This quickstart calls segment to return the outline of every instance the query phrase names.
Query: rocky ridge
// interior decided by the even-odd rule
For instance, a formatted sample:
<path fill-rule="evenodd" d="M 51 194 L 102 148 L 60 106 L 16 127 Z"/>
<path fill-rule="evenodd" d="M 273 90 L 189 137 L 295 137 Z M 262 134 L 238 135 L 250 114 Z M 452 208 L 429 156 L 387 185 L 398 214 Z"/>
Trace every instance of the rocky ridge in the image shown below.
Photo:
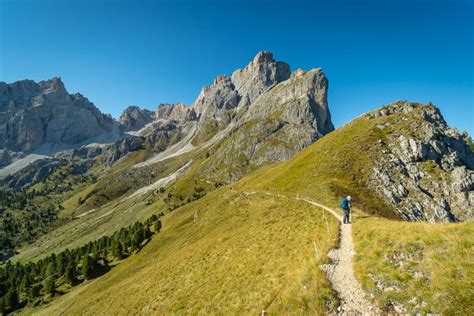
<path fill-rule="evenodd" d="M 147 124 L 153 122 L 155 119 L 155 114 L 151 111 L 146 109 L 142 109 L 137 106 L 128 106 L 122 113 L 117 121 L 121 124 L 123 131 L 134 131 L 138 130 L 142 128 Z"/>
<path fill-rule="evenodd" d="M 102 114 L 89 100 L 79 93 L 69 94 L 60 78 L 55 78 L 37 83 L 31 80 L 18 81 L 11 84 L 0 82 L 0 148 L 6 148 L 13 152 L 22 152 L 27 153 L 36 152 L 49 154 L 72 147 L 93 142 L 110 142 L 118 138 L 120 133 L 118 123 L 109 115 Z"/>
<path fill-rule="evenodd" d="M 242 176 L 246 171 L 266 163 L 285 160 L 323 135 L 333 130 L 327 99 L 328 81 L 321 68 L 305 71 L 299 69 L 292 73 L 288 64 L 274 60 L 272 53 L 264 51 L 257 54 L 253 60 L 246 66 L 233 72 L 232 76 L 218 75 L 210 85 L 203 88 L 194 103 L 187 107 L 183 103 L 171 104 L 160 104 L 155 112 L 154 121 L 133 134 L 144 136 L 157 153 L 182 140 L 192 132 L 191 142 L 193 146 L 209 145 L 209 141 L 218 143 L 212 149 L 212 157 L 200 172 L 204 175 L 211 173 L 216 180 L 232 181 Z M 225 139 L 225 143 L 220 143 L 221 139 Z"/>
<path fill-rule="evenodd" d="M 465 140 L 465 136 L 447 125 L 439 110 L 431 105 L 423 106 L 416 103 L 398 102 L 392 105 L 373 112 L 367 117 L 374 118 L 402 114 L 407 123 L 406 131 L 402 133 L 390 133 L 390 123 L 382 124 L 379 128 L 386 131 L 389 139 L 374 167 L 369 182 L 369 186 L 391 205 L 398 214 L 405 220 L 414 221 L 445 222 L 466 220 L 474 217 L 474 155 Z M 413 117 L 411 121 L 406 118 Z"/>
<path fill-rule="evenodd" d="M 226 181 L 235 180 L 244 174 L 249 166 L 253 168 L 268 162 L 284 160 L 326 133 L 333 130 L 327 100 L 327 80 L 320 68 L 306 72 L 301 70 L 291 73 L 289 65 L 283 62 L 274 60 L 272 53 L 263 51 L 257 54 L 253 60 L 245 67 L 237 70 L 229 77 L 221 75 L 216 77 L 212 84 L 203 88 L 196 100 L 191 106 L 186 106 L 182 103 L 172 104 L 160 104 L 154 112 L 134 106 L 127 107 L 116 123 L 110 118 L 111 125 L 118 125 L 130 134 L 123 139 L 106 146 L 88 146 L 66 151 L 57 155 L 58 159 L 73 159 L 77 164 L 80 159 L 90 160 L 100 155 L 100 161 L 109 166 L 129 152 L 146 147 L 154 153 L 159 153 L 185 139 L 190 139 L 192 144 L 183 145 L 197 148 L 213 138 L 219 132 L 225 132 L 206 145 L 214 144 L 212 157 L 201 171 L 204 175 L 212 170 L 220 169 L 212 175 Z M 68 95 L 60 79 L 54 79 L 50 83 L 51 87 L 40 90 L 42 94 L 56 93 L 56 108 L 67 101 Z M 3 154 L 3 161 L 8 162 L 7 154 Z M 30 95 L 30 90 L 26 89 L 23 94 Z M 83 158 L 76 153 L 87 153 Z M 80 164 L 91 166 L 91 161 Z M 89 107 L 100 112 L 91 103 Z M 34 88 L 35 82 L 28 81 Z M 128 146 L 129 142 L 138 145 Z M 37 85 L 44 87 L 44 83 Z M 228 140 L 222 145 L 224 139 Z"/>

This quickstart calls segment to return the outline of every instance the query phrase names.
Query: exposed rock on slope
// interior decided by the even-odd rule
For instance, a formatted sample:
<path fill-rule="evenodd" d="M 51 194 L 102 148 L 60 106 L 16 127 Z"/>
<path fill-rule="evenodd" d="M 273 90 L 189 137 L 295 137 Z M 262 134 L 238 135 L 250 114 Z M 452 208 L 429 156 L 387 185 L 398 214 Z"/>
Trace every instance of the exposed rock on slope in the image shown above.
<path fill-rule="evenodd" d="M 396 116 L 407 122 L 404 132 L 391 132 L 391 124 L 387 122 L 379 127 L 388 132 L 389 141 L 382 153 L 374 168 L 369 185 L 385 199 L 405 220 L 448 221 L 465 220 L 474 217 L 474 155 L 461 134 L 447 125 L 438 109 L 431 105 L 423 106 L 413 103 L 399 102 L 393 105 L 371 113 L 368 117 L 373 118 L 387 116 Z"/>
<path fill-rule="evenodd" d="M 58 77 L 37 83 L 30 80 L 19 81 L 11 84 L 0 82 L 0 148 L 7 148 L 13 151 L 31 152 L 36 151 L 52 153 L 76 145 L 91 142 L 110 142 L 118 137 L 118 125 L 110 116 L 102 114 L 93 104 L 80 94 L 68 94 L 62 82 Z"/>
<path fill-rule="evenodd" d="M 146 109 L 142 109 L 137 106 L 129 106 L 123 111 L 118 120 L 122 127 L 124 131 L 135 131 L 143 128 L 146 124 L 150 123 L 154 120 L 155 116 L 153 112 Z"/>
<path fill-rule="evenodd" d="M 222 178 L 228 180 L 240 177 L 248 167 L 253 168 L 269 162 L 281 161 L 287 159 L 325 134 L 333 130 L 327 99 L 328 83 L 321 69 L 314 69 L 307 72 L 299 70 L 292 74 L 291 78 L 278 84 L 262 95 L 253 103 L 247 107 L 245 112 L 235 122 L 236 126 L 228 140 L 217 149 L 213 159 L 211 159 L 205 172 L 210 171 Z"/>
<path fill-rule="evenodd" d="M 182 102 L 175 104 L 160 104 L 155 112 L 155 116 L 157 120 L 169 120 L 179 122 L 186 122 L 193 121 L 197 119 L 197 115 L 193 107 L 186 107 Z"/>
<path fill-rule="evenodd" d="M 273 59 L 272 53 L 268 52 L 260 52 L 246 68 L 236 70 L 230 78 L 224 75 L 216 77 L 212 84 L 203 88 L 200 94 L 192 106 L 200 117 L 199 124 L 200 129 L 198 133 L 198 143 L 200 139 L 209 139 L 204 135 L 208 134 L 212 135 L 218 130 L 220 130 L 236 119 L 237 111 L 245 111 L 249 105 L 255 101 L 259 96 L 268 91 L 280 82 L 288 79 L 291 74 L 290 69 L 288 64 Z"/>
<path fill-rule="evenodd" d="M 292 74 L 288 64 L 274 60 L 271 52 L 260 52 L 246 67 L 236 70 L 230 77 L 223 75 L 217 76 L 210 86 L 204 87 L 193 104 L 187 108 L 183 103 L 173 104 L 160 104 L 154 115 L 154 121 L 133 134 L 146 137 L 146 143 L 157 153 L 164 151 L 185 138 L 191 138 L 191 144 L 183 144 L 187 149 L 207 147 L 209 158 L 201 169 L 200 174 L 205 177 L 220 181 L 231 181 L 237 179 L 250 170 L 263 164 L 287 159 L 323 135 L 333 130 L 327 99 L 328 82 L 322 70 L 317 68 L 309 71 L 297 70 Z M 138 109 L 133 109 L 137 117 L 143 112 Z M 148 120 L 143 120 L 136 127 L 144 125 Z"/>

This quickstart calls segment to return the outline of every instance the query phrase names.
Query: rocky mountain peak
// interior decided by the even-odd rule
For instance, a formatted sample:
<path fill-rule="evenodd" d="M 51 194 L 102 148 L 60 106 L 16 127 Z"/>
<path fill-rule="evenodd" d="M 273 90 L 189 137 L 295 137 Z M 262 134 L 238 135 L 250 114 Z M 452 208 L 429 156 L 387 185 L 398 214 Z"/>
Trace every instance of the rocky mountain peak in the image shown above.
<path fill-rule="evenodd" d="M 255 65 L 266 63 L 275 62 L 274 58 L 273 60 L 273 55 L 271 52 L 267 51 L 260 51 L 254 58 L 252 64 Z"/>
<path fill-rule="evenodd" d="M 291 75 L 290 67 L 287 63 L 280 61 L 274 61 L 272 52 L 262 51 L 257 54 L 251 63 L 249 63 L 246 67 L 237 70 L 232 74 L 231 78 L 236 90 L 239 91 L 241 98 L 240 104 L 244 106 L 251 104 L 261 94 L 278 83 L 287 80 Z"/>
<path fill-rule="evenodd" d="M 14 152 L 31 152 L 36 150 L 49 154 L 73 146 L 79 145 L 89 141 L 100 142 L 108 142 L 118 138 L 118 124 L 108 115 L 103 114 L 86 98 L 79 94 L 69 94 L 60 78 L 57 77 L 37 83 L 31 80 L 18 81 L 10 84 L 0 82 L 0 148 L 7 148 Z"/>
<path fill-rule="evenodd" d="M 217 85 L 221 84 L 230 83 L 232 82 L 230 77 L 229 77 L 225 75 L 218 75 L 213 81 L 212 85 Z"/>
<path fill-rule="evenodd" d="M 155 117 L 155 113 L 149 110 L 145 109 L 141 109 L 140 107 L 133 105 L 129 106 L 123 111 L 118 120 L 122 127 L 123 131 L 137 131 L 143 127 L 147 124 L 152 122 Z"/>
<path fill-rule="evenodd" d="M 38 84 L 43 94 L 54 93 L 68 94 L 67 93 L 65 86 L 60 77 L 53 77 L 52 79 L 41 81 Z"/>
<path fill-rule="evenodd" d="M 258 97 L 272 88 L 279 83 L 288 79 L 291 75 L 290 66 L 284 62 L 274 61 L 272 52 L 262 51 L 257 54 L 252 61 L 243 68 L 235 70 L 230 77 L 224 75 L 220 75 L 215 78 L 210 86 L 204 87 L 197 98 L 192 107 L 200 117 L 200 125 L 208 125 L 212 121 L 212 125 L 216 125 L 218 129 L 223 127 L 230 123 L 235 115 L 235 112 L 252 104 Z"/>
<path fill-rule="evenodd" d="M 178 122 L 192 121 L 197 119 L 197 115 L 193 107 L 187 107 L 183 102 L 179 102 L 175 104 L 164 103 L 160 104 L 155 112 L 155 119 L 159 120 L 161 119 L 170 120 Z"/>

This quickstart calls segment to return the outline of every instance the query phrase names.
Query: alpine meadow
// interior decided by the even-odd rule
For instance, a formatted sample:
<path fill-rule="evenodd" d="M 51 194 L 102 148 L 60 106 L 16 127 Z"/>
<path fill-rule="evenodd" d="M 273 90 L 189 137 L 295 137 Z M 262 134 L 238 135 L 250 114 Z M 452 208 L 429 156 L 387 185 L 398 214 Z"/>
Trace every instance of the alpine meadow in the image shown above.
<path fill-rule="evenodd" d="M 473 315 L 474 311 L 474 147 L 471 136 L 474 116 L 472 46 L 472 4 L 466 1 L 337 1 L 333 3 L 300 1 L 138 1 L 15 1 L 0 0 L 0 15 L 4 29 L 0 33 L 0 310 L 3 315 L 389 315 L 397 314 Z M 395 26 L 397 19 L 412 24 Z M 92 99 L 72 91 L 81 89 Z M 199 93 L 188 92 L 201 85 Z"/>

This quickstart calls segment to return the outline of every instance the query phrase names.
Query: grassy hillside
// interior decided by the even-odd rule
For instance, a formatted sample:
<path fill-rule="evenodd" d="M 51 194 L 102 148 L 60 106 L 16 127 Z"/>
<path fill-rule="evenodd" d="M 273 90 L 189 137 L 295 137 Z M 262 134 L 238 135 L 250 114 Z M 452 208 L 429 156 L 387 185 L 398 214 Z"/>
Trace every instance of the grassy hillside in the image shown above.
<path fill-rule="evenodd" d="M 248 195 L 225 187 L 164 217 L 164 229 L 139 254 L 132 256 L 103 277 L 85 286 L 80 286 L 41 311 L 43 315 L 60 314 L 89 314 L 106 312 L 114 314 L 145 313 L 185 313 L 210 312 L 224 314 L 256 314 L 266 307 L 272 312 L 296 312 L 324 313 L 328 307 L 333 308 L 338 304 L 336 298 L 318 265 L 327 261 L 325 254 L 336 244 L 338 228 L 337 221 L 320 210 L 298 201 L 261 194 Z M 320 258 L 316 258 L 314 243 L 317 247 Z"/>
<path fill-rule="evenodd" d="M 384 117 L 370 120 L 362 118 L 355 120 L 341 128 L 330 133 L 296 155 L 289 161 L 264 168 L 259 170 L 251 176 L 245 178 L 237 184 L 237 188 L 246 188 L 258 191 L 266 191 L 295 196 L 307 197 L 320 201 L 337 209 L 339 198 L 350 194 L 355 202 L 369 214 L 384 216 L 390 218 L 397 218 L 390 208 L 366 186 L 366 182 L 374 163 L 380 152 L 380 141 L 386 139 L 385 132 L 376 126 L 391 118 Z"/>
<path fill-rule="evenodd" d="M 410 223 L 370 217 L 364 217 L 356 220 L 353 226 L 353 231 L 357 256 L 354 260 L 356 275 L 365 290 L 374 295 L 380 306 L 387 310 L 391 310 L 402 303 L 407 309 L 399 312 L 428 313 L 451 315 L 455 314 L 464 315 L 472 315 L 474 311 L 472 303 L 474 299 L 474 264 L 472 257 L 474 250 L 474 222 L 466 222 L 458 224 L 442 224 Z"/>
<path fill-rule="evenodd" d="M 121 217 L 171 206 L 178 207 L 163 218 L 164 228 L 140 253 L 125 260 L 105 276 L 78 287 L 40 310 L 43 315 L 57 314 L 146 313 L 178 313 L 256 314 L 269 305 L 269 312 L 324 314 L 338 304 L 319 265 L 327 261 L 326 254 L 337 242 L 337 222 L 326 213 L 292 198 L 305 197 L 337 209 L 340 196 L 351 194 L 359 215 L 355 220 L 354 232 L 357 254 L 354 262 L 358 277 L 365 289 L 386 311 L 393 311 L 405 306 L 408 312 L 434 312 L 472 314 L 472 279 L 474 268 L 469 256 L 472 252 L 473 222 L 458 224 L 440 224 L 408 223 L 397 220 L 394 210 L 366 185 L 375 163 L 383 153 L 392 134 L 401 135 L 413 132 L 408 127 L 418 119 L 409 113 L 368 118 L 361 117 L 327 135 L 286 162 L 263 167 L 235 183 L 208 194 L 199 200 L 189 203 L 196 186 L 206 186 L 205 191 L 212 190 L 214 182 L 196 177 L 201 166 L 208 163 L 206 154 L 202 153 L 179 180 L 147 206 L 143 200 L 128 200 L 121 212 L 115 213 L 110 223 L 119 223 Z M 315 258 L 314 244 L 316 244 L 320 258 Z M 99 211 L 108 214 L 107 205 Z M 383 289 L 377 287 L 378 280 Z"/>
<path fill-rule="evenodd" d="M 471 303 L 474 299 L 474 266 L 472 262 L 474 223 L 444 224 L 409 223 L 398 220 L 392 209 L 366 186 L 366 182 L 374 163 L 382 153 L 389 134 L 394 133 L 403 135 L 411 132 L 407 127 L 415 122 L 416 118 L 409 115 L 395 115 L 368 119 L 364 116 L 327 135 L 288 161 L 259 170 L 255 174 L 240 181 L 235 187 L 247 190 L 265 191 L 292 196 L 308 197 L 338 209 L 339 196 L 350 194 L 353 198 L 353 203 L 359 210 L 360 218 L 354 222 L 354 240 L 356 244 L 357 254 L 354 262 L 358 277 L 366 291 L 374 297 L 381 307 L 387 311 L 397 310 L 408 312 L 456 314 L 472 314 L 474 310 Z M 390 129 L 382 128 L 386 122 L 390 123 Z M 377 280 L 382 287 L 377 288 Z"/>

